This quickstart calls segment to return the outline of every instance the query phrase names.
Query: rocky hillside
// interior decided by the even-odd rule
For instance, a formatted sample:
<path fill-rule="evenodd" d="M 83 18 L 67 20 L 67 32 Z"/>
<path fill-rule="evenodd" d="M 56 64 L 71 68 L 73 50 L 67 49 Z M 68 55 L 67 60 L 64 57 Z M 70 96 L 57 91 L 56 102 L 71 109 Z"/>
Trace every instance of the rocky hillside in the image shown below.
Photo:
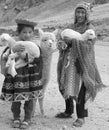
<path fill-rule="evenodd" d="M 48 0 L 0 0 L 0 15 L 1 13 L 0 18 L 0 23 L 3 24 L 1 23 L 8 24 L 18 15 L 18 14 L 23 12 L 24 10 L 24 12 L 31 8 L 38 6 L 42 3 L 46 2 Z"/>
<path fill-rule="evenodd" d="M 9 25 L 13 25 L 14 23 L 15 18 L 20 17 L 24 17 L 32 19 L 36 21 L 43 21 L 47 20 L 52 17 L 60 17 L 60 15 L 64 15 L 65 13 L 69 11 L 72 12 L 73 9 L 78 2 L 83 1 L 81 0 L 0 0 L 0 25 L 3 26 Z M 107 0 L 83 0 L 94 4 L 101 3 L 105 3 L 109 1 Z"/>
<path fill-rule="evenodd" d="M 1 33 L 8 30 L 10 34 L 11 33 L 16 29 L 15 23 L 15 19 L 21 17 L 31 19 L 34 21 L 38 22 L 38 26 L 42 27 L 43 28 L 48 28 L 48 29 L 61 26 L 66 26 L 66 24 L 68 24 L 72 22 L 73 16 L 73 12 L 75 7 L 78 2 L 83 1 L 81 0 L 0 0 L 0 33 Z M 98 36 L 101 37 L 101 35 L 104 39 L 104 37 L 109 35 L 109 16 L 108 18 L 109 12 L 109 4 L 103 4 L 109 2 L 108 0 L 83 0 L 92 3 L 94 6 L 92 10 L 91 17 L 92 22 L 96 27 Z M 100 5 L 101 4 L 103 5 Z"/>

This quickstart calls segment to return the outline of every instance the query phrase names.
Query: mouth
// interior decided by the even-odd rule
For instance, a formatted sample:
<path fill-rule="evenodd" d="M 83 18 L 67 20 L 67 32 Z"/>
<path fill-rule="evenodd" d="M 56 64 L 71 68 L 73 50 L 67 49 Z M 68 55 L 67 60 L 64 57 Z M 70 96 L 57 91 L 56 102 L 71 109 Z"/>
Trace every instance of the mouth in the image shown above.
<path fill-rule="evenodd" d="M 77 20 L 79 22 L 83 22 L 85 20 L 81 17 L 78 17 Z"/>

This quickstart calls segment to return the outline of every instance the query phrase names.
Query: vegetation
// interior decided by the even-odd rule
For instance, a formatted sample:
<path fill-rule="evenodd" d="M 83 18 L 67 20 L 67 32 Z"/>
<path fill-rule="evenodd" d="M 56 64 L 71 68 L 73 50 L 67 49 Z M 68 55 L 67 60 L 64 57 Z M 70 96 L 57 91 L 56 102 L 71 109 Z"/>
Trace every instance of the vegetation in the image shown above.
<path fill-rule="evenodd" d="M 109 1 L 109 0 L 94 0 L 94 4 L 101 4 L 108 3 Z"/>

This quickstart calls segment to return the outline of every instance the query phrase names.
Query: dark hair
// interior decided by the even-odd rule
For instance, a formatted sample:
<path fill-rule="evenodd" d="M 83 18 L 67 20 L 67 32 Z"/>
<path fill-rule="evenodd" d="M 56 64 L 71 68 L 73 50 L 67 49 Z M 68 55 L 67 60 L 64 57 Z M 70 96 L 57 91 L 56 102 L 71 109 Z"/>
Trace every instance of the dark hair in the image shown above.
<path fill-rule="evenodd" d="M 32 28 L 33 32 L 34 30 L 34 26 L 30 25 L 22 24 L 17 24 L 17 32 L 18 34 L 22 32 L 21 31 L 25 28 L 23 27 L 28 27 Z"/>

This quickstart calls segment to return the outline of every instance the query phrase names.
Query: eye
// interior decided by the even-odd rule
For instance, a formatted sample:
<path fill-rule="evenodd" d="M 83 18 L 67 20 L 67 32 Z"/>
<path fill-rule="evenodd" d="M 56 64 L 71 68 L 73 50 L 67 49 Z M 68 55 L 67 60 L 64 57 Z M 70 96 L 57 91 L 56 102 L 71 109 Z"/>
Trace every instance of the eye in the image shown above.
<path fill-rule="evenodd" d="M 42 39 L 43 42 L 46 42 L 48 40 L 46 39 Z"/>
<path fill-rule="evenodd" d="M 52 39 L 52 42 L 54 42 L 56 41 Z"/>

